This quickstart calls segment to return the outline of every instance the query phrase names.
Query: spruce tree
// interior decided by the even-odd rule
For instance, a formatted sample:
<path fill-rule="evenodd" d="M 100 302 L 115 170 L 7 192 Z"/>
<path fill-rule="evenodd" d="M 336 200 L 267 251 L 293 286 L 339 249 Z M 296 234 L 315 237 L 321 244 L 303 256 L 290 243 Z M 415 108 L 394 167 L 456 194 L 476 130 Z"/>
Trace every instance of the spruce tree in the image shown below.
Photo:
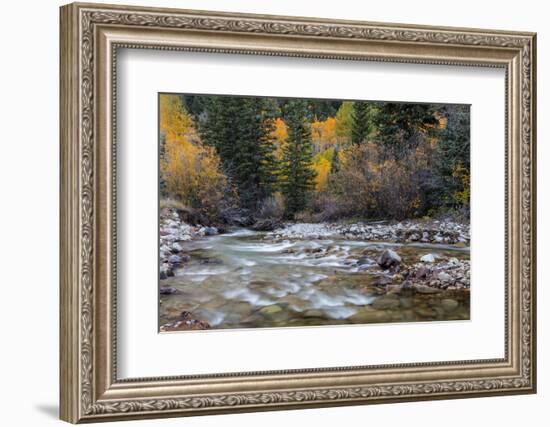
<path fill-rule="evenodd" d="M 166 134 L 163 132 L 160 133 L 159 150 L 159 161 L 161 162 L 165 160 L 166 150 Z M 166 184 L 165 177 L 160 168 L 159 169 L 159 190 L 161 197 L 166 197 Z"/>
<path fill-rule="evenodd" d="M 365 142 L 369 134 L 369 105 L 367 102 L 355 101 L 352 116 L 351 138 L 351 142 L 355 145 L 359 145 Z"/>
<path fill-rule="evenodd" d="M 469 192 L 470 170 L 470 110 L 468 105 L 446 106 L 447 123 L 441 134 L 440 140 L 435 155 L 435 170 L 437 175 L 436 184 L 438 190 L 434 193 L 437 197 L 438 204 L 446 208 L 459 208 L 464 205 L 469 205 Z"/>
<path fill-rule="evenodd" d="M 205 143 L 214 147 L 220 156 L 223 170 L 237 187 L 239 198 L 242 206 L 249 209 L 256 209 L 259 203 L 272 193 L 275 179 L 275 171 L 276 167 L 274 153 L 275 146 L 272 141 L 271 133 L 273 129 L 274 114 L 271 106 L 267 100 L 260 98 L 230 97 L 211 97 L 205 104 L 204 114 L 200 127 L 201 137 Z"/>
<path fill-rule="evenodd" d="M 310 125 L 308 118 L 308 113 L 307 102 L 303 100 L 291 100 L 285 107 L 285 118 L 288 128 L 288 139 L 283 153 L 282 168 L 282 192 L 285 197 L 286 216 L 293 218 L 294 214 L 306 208 L 310 194 L 315 187 L 315 180 L 316 172 L 312 169 L 313 149 Z"/>
<path fill-rule="evenodd" d="M 331 168 L 330 173 L 332 174 L 337 173 L 340 169 L 340 150 L 338 146 L 337 145 L 334 149 L 331 165 Z"/>
<path fill-rule="evenodd" d="M 392 156 L 397 160 L 401 159 L 405 155 L 412 150 L 416 149 L 426 136 L 437 131 L 437 122 L 434 116 L 435 106 L 430 104 L 416 104 L 384 103 L 380 107 L 375 117 L 374 127 L 376 128 L 378 139 L 382 144 L 387 157 Z"/>

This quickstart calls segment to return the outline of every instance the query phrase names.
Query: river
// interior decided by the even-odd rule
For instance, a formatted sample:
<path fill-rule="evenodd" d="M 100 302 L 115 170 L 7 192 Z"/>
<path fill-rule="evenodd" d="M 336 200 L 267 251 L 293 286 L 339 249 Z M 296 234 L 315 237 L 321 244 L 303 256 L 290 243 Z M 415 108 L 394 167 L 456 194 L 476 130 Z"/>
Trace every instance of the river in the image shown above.
<path fill-rule="evenodd" d="M 332 324 L 457 320 L 469 319 L 469 292 L 447 291 L 429 295 L 405 294 L 392 297 L 399 303 L 378 305 L 374 302 L 383 296 L 375 285 L 380 278 L 390 276 L 378 267 L 375 261 L 377 255 L 386 248 L 393 248 L 402 257 L 404 264 L 414 264 L 423 255 L 430 253 L 437 256 L 469 259 L 469 248 L 437 244 L 399 244 L 338 239 L 315 240 L 273 241 L 265 238 L 266 233 L 240 228 L 230 232 L 185 243 L 185 251 L 191 257 L 180 269 L 176 269 L 175 276 L 161 281 L 161 285 L 174 287 L 178 293 L 160 296 L 160 325 L 179 319 L 183 310 L 191 313 L 194 318 L 208 322 L 211 328 L 238 328 L 323 325 Z"/>

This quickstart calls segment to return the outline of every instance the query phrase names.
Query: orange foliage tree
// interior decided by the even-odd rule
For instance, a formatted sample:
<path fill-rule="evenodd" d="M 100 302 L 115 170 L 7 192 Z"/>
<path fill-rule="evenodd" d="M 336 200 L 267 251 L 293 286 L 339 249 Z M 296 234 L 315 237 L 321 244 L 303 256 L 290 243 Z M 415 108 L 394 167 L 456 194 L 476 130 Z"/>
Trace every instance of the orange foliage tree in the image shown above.
<path fill-rule="evenodd" d="M 288 135 L 288 131 L 287 126 L 284 120 L 279 117 L 274 120 L 273 126 L 273 130 L 271 134 L 272 139 L 276 145 L 275 154 L 276 159 L 280 161 L 283 157 L 284 147 L 287 141 Z"/>
<path fill-rule="evenodd" d="M 229 189 L 227 177 L 221 171 L 219 158 L 212 147 L 202 146 L 191 116 L 186 111 L 181 98 L 176 95 L 160 95 L 160 136 L 164 144 L 160 165 L 160 171 L 164 184 L 164 192 L 166 197 L 173 198 L 192 208 L 196 209 L 210 221 L 215 221 L 218 217 Z"/>
<path fill-rule="evenodd" d="M 329 117 L 323 121 L 314 121 L 311 125 L 312 142 L 314 149 L 314 153 L 319 153 L 324 151 L 331 147 L 333 147 L 336 142 L 337 135 L 336 132 L 336 126 L 337 122 L 334 117 Z"/>

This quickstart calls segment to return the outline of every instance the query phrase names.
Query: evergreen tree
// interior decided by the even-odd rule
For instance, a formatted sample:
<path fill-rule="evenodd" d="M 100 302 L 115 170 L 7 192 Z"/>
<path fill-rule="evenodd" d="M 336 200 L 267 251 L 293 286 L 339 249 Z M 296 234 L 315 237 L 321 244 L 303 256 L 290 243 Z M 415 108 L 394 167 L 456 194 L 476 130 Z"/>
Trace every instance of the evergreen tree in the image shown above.
<path fill-rule="evenodd" d="M 165 161 L 166 153 L 166 133 L 161 131 L 160 135 L 159 148 L 159 162 Z M 159 190 L 161 197 L 166 197 L 166 184 L 165 177 L 159 167 Z"/>
<path fill-rule="evenodd" d="M 390 103 L 383 103 L 379 108 L 374 121 L 374 126 L 377 132 L 378 139 L 382 144 L 385 150 L 387 156 L 391 155 L 397 160 L 401 158 L 412 150 L 416 149 L 426 136 L 437 131 L 437 121 L 434 116 L 435 106 L 428 104 L 412 104 Z"/>
<path fill-rule="evenodd" d="M 332 174 L 337 173 L 340 169 L 340 158 L 339 154 L 340 150 L 338 146 L 337 145 L 334 149 L 333 156 L 331 164 L 331 168 L 330 173 Z"/>
<path fill-rule="evenodd" d="M 272 193 L 275 180 L 275 168 L 274 145 L 271 134 L 273 130 L 275 113 L 272 105 L 264 98 L 224 97 L 210 97 L 204 104 L 204 112 L 200 127 L 201 136 L 205 143 L 214 147 L 221 158 L 223 169 L 237 187 L 239 198 L 243 207 L 254 209 L 260 201 Z"/>
<path fill-rule="evenodd" d="M 354 105 L 352 117 L 351 138 L 351 142 L 355 145 L 359 145 L 366 141 L 369 134 L 369 124 L 370 120 L 369 113 L 369 104 L 366 102 L 356 101 Z"/>
<path fill-rule="evenodd" d="M 469 105 L 457 105 L 446 107 L 447 124 L 441 134 L 441 139 L 435 155 L 435 167 L 437 174 L 437 195 L 440 204 L 448 208 L 456 208 L 469 205 L 470 169 L 470 118 Z"/>
<path fill-rule="evenodd" d="M 286 213 L 290 218 L 296 213 L 304 209 L 307 205 L 310 194 L 315 189 L 315 178 L 316 174 L 312 167 L 313 151 L 310 126 L 308 119 L 308 106 L 306 101 L 302 100 L 291 100 L 285 107 L 285 118 L 288 128 L 288 139 L 283 153 L 282 170 L 282 192 L 285 197 L 286 207 Z"/>
<path fill-rule="evenodd" d="M 353 121 L 353 101 L 344 101 L 341 105 L 337 112 L 336 117 L 336 134 L 340 141 L 347 143 L 351 138 L 351 132 Z"/>

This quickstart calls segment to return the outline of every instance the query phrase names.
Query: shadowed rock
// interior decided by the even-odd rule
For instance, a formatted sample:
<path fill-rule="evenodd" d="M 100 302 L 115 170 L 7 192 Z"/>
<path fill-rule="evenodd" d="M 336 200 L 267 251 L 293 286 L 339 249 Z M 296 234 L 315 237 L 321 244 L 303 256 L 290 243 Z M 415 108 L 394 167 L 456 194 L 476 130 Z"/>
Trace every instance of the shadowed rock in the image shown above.
<path fill-rule="evenodd" d="M 384 269 L 388 269 L 393 267 L 397 267 L 401 262 L 401 258 L 394 250 L 388 249 L 381 254 L 377 260 L 379 266 Z"/>

